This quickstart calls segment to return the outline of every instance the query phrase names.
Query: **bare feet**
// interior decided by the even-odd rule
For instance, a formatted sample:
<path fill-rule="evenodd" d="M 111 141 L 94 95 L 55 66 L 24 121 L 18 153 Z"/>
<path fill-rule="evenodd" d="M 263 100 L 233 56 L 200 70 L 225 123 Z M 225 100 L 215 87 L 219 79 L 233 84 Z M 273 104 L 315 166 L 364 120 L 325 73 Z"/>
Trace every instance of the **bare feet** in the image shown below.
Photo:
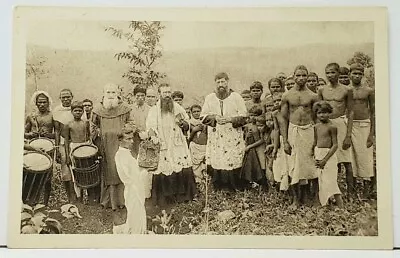
<path fill-rule="evenodd" d="M 298 209 L 299 208 L 299 204 L 298 200 L 294 199 L 292 204 L 289 206 L 289 210 L 292 211 L 294 211 Z"/>
<path fill-rule="evenodd" d="M 336 203 L 338 207 L 338 208 L 343 209 L 344 207 L 343 201 L 341 196 L 342 195 L 338 194 L 334 196 L 336 201 Z"/>
<path fill-rule="evenodd" d="M 312 206 L 316 208 L 321 206 L 318 198 L 314 198 L 313 203 L 313 205 Z"/>

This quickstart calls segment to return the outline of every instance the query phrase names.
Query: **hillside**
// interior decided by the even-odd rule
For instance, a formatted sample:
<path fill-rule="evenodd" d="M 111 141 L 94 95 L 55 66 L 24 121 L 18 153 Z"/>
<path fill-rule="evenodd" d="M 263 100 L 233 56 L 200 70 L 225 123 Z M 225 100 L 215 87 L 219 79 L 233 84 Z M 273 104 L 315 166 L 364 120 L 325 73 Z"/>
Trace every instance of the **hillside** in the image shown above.
<path fill-rule="evenodd" d="M 206 95 L 214 89 L 213 79 L 216 72 L 225 71 L 230 75 L 232 89 L 239 91 L 248 87 L 252 81 L 258 80 L 267 85 L 268 79 L 282 71 L 288 74 L 293 72 L 294 67 L 298 64 L 304 64 L 311 70 L 322 76 L 326 64 L 330 62 L 337 62 L 342 65 L 352 56 L 355 51 L 361 51 L 373 57 L 374 50 L 372 43 L 359 45 L 310 45 L 287 49 L 255 48 L 223 48 L 188 50 L 171 52 L 165 52 L 157 65 L 158 69 L 166 73 L 169 78 L 165 79 L 176 89 L 184 92 L 187 105 L 195 101 L 193 99 Z M 121 77 L 127 68 L 127 63 L 122 61 L 118 62 L 114 57 L 115 52 L 107 51 L 74 51 L 63 49 L 53 49 L 41 46 L 27 46 L 28 56 L 33 57 L 32 62 L 35 57 L 46 57 L 47 61 L 44 68 L 48 70 L 48 76 L 39 79 L 38 83 L 40 88 L 49 92 L 53 98 L 58 98 L 59 91 L 63 88 L 70 88 L 74 93 L 76 99 L 90 98 L 96 101 L 101 97 L 103 85 L 108 82 L 113 82 L 129 88 L 129 83 Z M 35 89 L 33 80 L 28 77 L 27 82 L 27 102 Z"/>

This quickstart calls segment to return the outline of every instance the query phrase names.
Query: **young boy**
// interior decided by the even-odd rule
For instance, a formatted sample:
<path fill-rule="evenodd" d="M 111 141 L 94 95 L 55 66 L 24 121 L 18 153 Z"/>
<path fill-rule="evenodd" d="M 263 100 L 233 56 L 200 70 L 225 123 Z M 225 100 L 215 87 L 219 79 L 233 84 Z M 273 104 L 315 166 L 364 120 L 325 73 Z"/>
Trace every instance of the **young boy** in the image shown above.
<path fill-rule="evenodd" d="M 364 68 L 361 64 L 355 63 L 350 66 L 350 75 L 351 83 L 350 87 L 352 87 L 354 96 L 354 116 L 352 132 L 352 160 L 354 176 L 363 180 L 363 197 L 368 199 L 372 190 L 371 178 L 374 177 L 373 162 L 373 141 L 375 134 L 375 104 L 374 89 L 367 86 L 362 83 L 362 79 L 364 75 Z"/>
<path fill-rule="evenodd" d="M 88 121 L 84 121 L 81 119 L 84 112 L 83 103 L 79 101 L 74 101 L 71 105 L 71 110 L 74 120 L 65 125 L 63 129 L 64 130 L 63 134 L 65 141 L 65 151 L 67 154 L 67 164 L 73 168 L 75 167 L 72 156 L 72 152 L 75 148 L 84 144 L 90 144 L 90 126 Z M 81 189 L 74 185 L 76 193 L 78 197 L 82 202 L 82 194 Z M 69 183 L 74 183 L 70 181 Z"/>
<path fill-rule="evenodd" d="M 312 72 L 310 72 L 307 77 L 307 82 L 306 84 L 308 88 L 309 89 L 315 93 L 317 93 L 317 86 L 319 85 L 318 80 L 318 75 L 316 73 Z"/>
<path fill-rule="evenodd" d="M 340 67 L 339 70 L 339 83 L 340 83 L 347 86 L 350 85 L 350 79 L 349 74 L 350 72 L 348 68 L 346 67 Z"/>
<path fill-rule="evenodd" d="M 273 170 L 273 163 L 274 161 L 272 157 L 272 152 L 274 145 L 274 124 L 273 119 L 272 112 L 270 112 L 265 114 L 264 118 L 264 122 L 265 126 L 264 125 L 263 135 L 265 143 L 264 153 L 265 165 L 266 173 L 266 177 L 269 182 L 271 186 L 275 183 L 274 179 Z"/>
<path fill-rule="evenodd" d="M 184 95 L 182 91 L 175 91 L 171 94 L 173 95 L 171 96 L 173 100 L 177 103 L 182 106 L 184 97 Z"/>
<path fill-rule="evenodd" d="M 339 74 L 339 65 L 336 63 L 331 63 L 326 66 L 325 71 L 329 83 L 318 91 L 319 100 L 324 100 L 329 102 L 333 109 L 333 110 L 330 116 L 330 121 L 337 127 L 338 133 L 338 149 L 336 153 L 338 164 L 338 170 L 340 174 L 342 164 L 346 172 L 347 196 L 351 199 L 354 194 L 354 186 L 353 173 L 351 159 L 351 153 L 350 149 L 351 145 L 351 138 L 354 112 L 353 109 L 353 89 L 338 82 Z"/>
<path fill-rule="evenodd" d="M 288 91 L 295 86 L 295 82 L 293 77 L 291 76 L 292 77 L 288 77 L 285 81 L 285 85 L 286 91 Z"/>
<path fill-rule="evenodd" d="M 243 90 L 241 93 L 241 95 L 243 99 L 245 102 L 251 99 L 250 92 L 250 90 Z"/>
<path fill-rule="evenodd" d="M 327 101 L 322 101 L 314 104 L 313 110 L 319 121 L 314 128 L 314 136 L 313 151 L 315 160 L 315 164 L 318 170 L 318 175 L 319 191 L 318 193 L 320 202 L 322 206 L 327 205 L 330 197 L 334 196 L 334 197 L 339 208 L 343 208 L 343 203 L 337 181 L 337 159 L 335 153 L 338 148 L 337 135 L 337 127 L 330 121 L 329 117 L 333 111 L 332 107 Z"/>
<path fill-rule="evenodd" d="M 288 155 L 284 152 L 283 145 L 283 138 L 282 136 L 284 132 L 283 128 L 284 124 L 284 119 L 281 112 L 281 106 L 282 94 L 278 94 L 273 98 L 274 104 L 274 109 L 272 114 L 273 120 L 274 125 L 273 140 L 274 145 L 271 157 L 274 161 L 273 162 L 273 167 L 274 179 L 277 184 L 277 189 L 283 191 L 287 191 L 289 186 L 288 183 L 289 168 L 288 165 Z"/>
<path fill-rule="evenodd" d="M 318 82 L 319 86 L 318 89 L 323 87 L 327 84 L 326 83 L 325 79 L 321 78 L 318 78 Z"/>
<path fill-rule="evenodd" d="M 194 104 L 191 108 L 192 117 L 189 121 L 190 123 L 190 135 L 188 140 L 189 142 L 189 148 L 191 155 L 193 166 L 193 170 L 195 177 L 196 182 L 200 183 L 203 178 L 203 173 L 206 167 L 205 160 L 206 149 L 207 141 L 207 126 L 203 125 L 200 119 L 201 109 L 201 105 Z"/>
<path fill-rule="evenodd" d="M 144 186 L 147 175 L 145 170 L 140 169 L 137 161 L 133 156 L 130 149 L 133 143 L 133 130 L 127 126 L 123 126 L 121 134 L 118 134 L 119 146 L 117 153 L 116 151 L 115 160 L 117 171 L 119 176 L 124 185 L 124 194 L 126 210 L 126 222 L 121 225 L 113 225 L 116 227 L 123 228 L 117 233 L 128 234 L 142 234 L 146 233 L 147 221 L 145 207 L 145 190 Z"/>

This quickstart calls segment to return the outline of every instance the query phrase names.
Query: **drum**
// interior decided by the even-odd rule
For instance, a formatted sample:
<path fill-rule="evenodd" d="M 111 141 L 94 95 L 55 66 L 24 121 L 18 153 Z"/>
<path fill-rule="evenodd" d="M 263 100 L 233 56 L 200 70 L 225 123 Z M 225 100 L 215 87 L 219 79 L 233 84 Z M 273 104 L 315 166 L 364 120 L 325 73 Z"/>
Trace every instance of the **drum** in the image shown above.
<path fill-rule="evenodd" d="M 46 153 L 52 157 L 54 153 L 55 146 L 54 141 L 48 138 L 36 138 L 29 141 L 29 145 L 37 149 L 43 149 Z"/>
<path fill-rule="evenodd" d="M 38 203 L 42 192 L 46 183 L 50 176 L 52 172 L 52 168 L 53 162 L 51 157 L 47 154 L 42 153 L 33 151 L 28 151 L 24 153 L 23 162 L 23 174 L 22 195 L 22 199 L 24 203 L 30 205 L 34 205 Z"/>
<path fill-rule="evenodd" d="M 89 144 L 85 144 L 72 149 L 72 155 L 74 162 L 74 167 L 73 171 L 75 182 L 77 186 L 85 189 L 92 188 L 100 184 L 101 177 L 100 170 L 100 164 L 98 152 L 98 148 L 94 145 Z"/>

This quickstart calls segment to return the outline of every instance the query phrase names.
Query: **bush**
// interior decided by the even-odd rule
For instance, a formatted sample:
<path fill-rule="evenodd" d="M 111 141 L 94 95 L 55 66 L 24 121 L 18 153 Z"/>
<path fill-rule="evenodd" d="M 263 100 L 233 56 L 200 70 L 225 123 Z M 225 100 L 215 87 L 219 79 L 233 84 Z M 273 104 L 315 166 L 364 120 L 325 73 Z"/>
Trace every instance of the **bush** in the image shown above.
<path fill-rule="evenodd" d="M 33 207 L 29 206 L 30 205 L 23 204 L 21 210 L 21 234 L 62 234 L 62 228 L 60 222 L 54 219 L 49 217 L 50 213 L 55 212 L 60 212 L 57 210 L 46 211 L 44 205 L 38 204 Z"/>

